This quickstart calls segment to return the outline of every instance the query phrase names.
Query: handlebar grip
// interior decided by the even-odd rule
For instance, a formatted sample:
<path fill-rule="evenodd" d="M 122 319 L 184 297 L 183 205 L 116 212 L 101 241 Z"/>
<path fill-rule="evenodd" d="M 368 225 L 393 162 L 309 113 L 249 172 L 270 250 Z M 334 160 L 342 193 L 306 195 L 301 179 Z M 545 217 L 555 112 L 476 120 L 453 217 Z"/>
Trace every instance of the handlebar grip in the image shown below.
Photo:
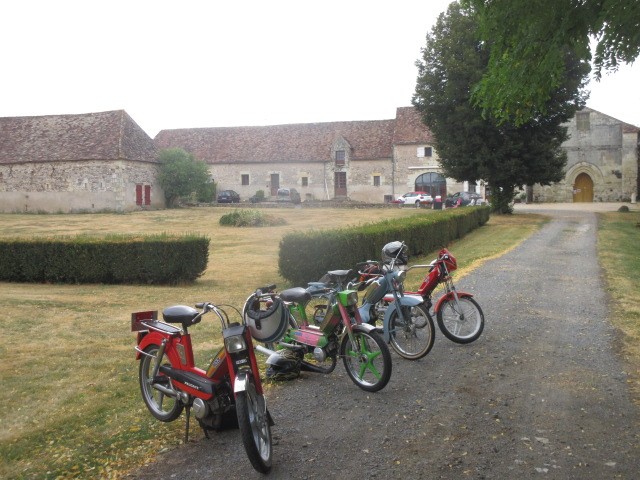
<path fill-rule="evenodd" d="M 198 308 L 202 309 L 204 307 L 205 303 L 204 302 L 200 302 L 195 304 L 195 307 Z"/>

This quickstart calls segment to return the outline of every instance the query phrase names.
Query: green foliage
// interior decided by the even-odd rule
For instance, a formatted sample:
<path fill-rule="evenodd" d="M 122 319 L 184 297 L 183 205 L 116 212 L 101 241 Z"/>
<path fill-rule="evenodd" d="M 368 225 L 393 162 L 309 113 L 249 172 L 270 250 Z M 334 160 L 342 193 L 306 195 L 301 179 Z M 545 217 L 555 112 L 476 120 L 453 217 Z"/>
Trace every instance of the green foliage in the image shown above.
<path fill-rule="evenodd" d="M 274 226 L 287 224 L 285 220 L 271 215 L 267 215 L 260 211 L 256 210 L 236 210 L 222 216 L 219 221 L 220 225 L 228 226 L 245 227 L 268 226 Z"/>
<path fill-rule="evenodd" d="M 212 203 L 216 199 L 216 195 L 217 187 L 215 183 L 211 181 L 206 183 L 199 186 L 196 191 L 196 198 L 198 202 L 207 203 Z"/>
<path fill-rule="evenodd" d="M 562 179 L 567 154 L 560 148 L 567 135 L 567 129 L 561 125 L 570 119 L 581 104 L 578 92 L 584 75 L 584 65 L 574 59 L 570 52 L 565 52 L 565 60 L 571 74 L 562 80 L 562 88 L 554 92 L 545 116 L 520 126 L 498 122 L 483 115 L 482 109 L 472 104 L 471 91 L 486 71 L 490 54 L 487 44 L 480 41 L 478 21 L 472 12 L 463 8 L 457 3 L 452 3 L 446 14 L 441 14 L 427 40 L 421 60 L 417 62 L 419 73 L 413 104 L 421 114 L 424 122 L 433 132 L 444 175 L 462 181 L 484 180 L 491 188 L 491 204 L 495 211 L 507 213 L 516 187 L 538 183 L 545 185 Z"/>
<path fill-rule="evenodd" d="M 499 120 L 522 124 L 546 112 L 554 92 L 561 87 L 567 72 L 564 54 L 568 49 L 575 52 L 580 61 L 586 64 L 591 60 L 590 43 L 591 38 L 597 38 L 594 62 L 596 79 L 600 78 L 603 69 L 615 71 L 621 63 L 632 63 L 640 53 L 640 1 L 564 0 L 465 0 L 463 4 L 472 6 L 477 12 L 483 40 L 492 47 L 488 71 L 474 92 L 474 98 L 485 112 Z"/>
<path fill-rule="evenodd" d="M 184 197 L 188 197 L 195 193 L 198 197 L 202 196 L 206 197 L 212 194 L 211 188 L 215 196 L 215 186 L 211 187 L 212 183 L 206 162 L 196 160 L 193 155 L 181 149 L 177 148 L 164 150 L 160 152 L 159 158 L 161 165 L 158 180 L 164 191 L 167 208 L 175 206 L 179 198 Z"/>
<path fill-rule="evenodd" d="M 446 245 L 453 240 L 461 237 L 488 221 L 490 209 L 486 207 L 467 207 L 459 209 L 448 210 L 427 215 L 417 215 L 406 218 L 390 220 L 354 228 L 348 228 L 325 231 L 296 232 L 284 236 L 280 242 L 279 265 L 280 274 L 293 284 L 302 286 L 311 281 L 316 281 L 329 270 L 355 268 L 356 263 L 372 259 L 380 259 L 382 247 L 388 242 L 397 240 L 404 241 L 408 246 L 410 255 L 420 255 Z"/>
<path fill-rule="evenodd" d="M 191 235 L 179 236 L 154 235 L 145 237 L 122 236 L 94 237 L 85 236 L 29 239 L 0 239 L 0 281 L 21 282 L 136 284 L 176 284 L 193 281 L 203 274 L 207 267 L 209 239 L 203 236 Z"/>

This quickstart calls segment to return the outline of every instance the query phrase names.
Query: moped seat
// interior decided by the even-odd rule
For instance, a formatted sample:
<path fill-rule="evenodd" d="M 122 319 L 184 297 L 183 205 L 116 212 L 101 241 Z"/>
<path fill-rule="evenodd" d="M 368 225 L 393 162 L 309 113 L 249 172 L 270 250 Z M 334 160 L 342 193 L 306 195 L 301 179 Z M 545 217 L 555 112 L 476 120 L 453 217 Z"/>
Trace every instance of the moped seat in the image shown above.
<path fill-rule="evenodd" d="M 328 271 L 327 274 L 328 275 L 334 279 L 335 281 L 342 282 L 352 275 L 353 271 L 354 270 L 336 270 L 332 271 Z"/>
<path fill-rule="evenodd" d="M 199 315 L 199 311 L 191 307 L 182 305 L 177 305 L 175 306 L 167 307 L 162 312 L 164 321 L 171 323 L 179 323 L 187 326 L 192 324 L 195 317 Z"/>
<path fill-rule="evenodd" d="M 305 289 L 301 287 L 294 287 L 280 292 L 280 298 L 285 301 L 289 302 L 302 303 L 308 302 L 311 298 L 311 294 Z"/>

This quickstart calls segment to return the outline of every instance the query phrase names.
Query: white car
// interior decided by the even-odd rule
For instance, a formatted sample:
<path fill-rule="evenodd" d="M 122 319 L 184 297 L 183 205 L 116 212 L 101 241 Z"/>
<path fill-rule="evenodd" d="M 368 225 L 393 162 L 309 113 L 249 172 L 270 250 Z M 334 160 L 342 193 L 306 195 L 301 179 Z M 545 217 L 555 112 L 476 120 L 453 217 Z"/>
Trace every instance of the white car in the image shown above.
<path fill-rule="evenodd" d="M 429 204 L 433 202 L 433 198 L 425 192 L 409 192 L 397 198 L 396 203 L 404 205 L 412 205 L 418 207 L 422 204 Z"/>

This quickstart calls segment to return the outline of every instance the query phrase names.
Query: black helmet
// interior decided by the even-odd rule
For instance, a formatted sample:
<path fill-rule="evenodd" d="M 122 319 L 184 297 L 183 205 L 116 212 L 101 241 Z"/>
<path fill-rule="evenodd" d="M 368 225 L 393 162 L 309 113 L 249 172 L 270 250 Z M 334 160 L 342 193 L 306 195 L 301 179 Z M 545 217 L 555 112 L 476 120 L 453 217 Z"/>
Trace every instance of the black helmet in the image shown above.
<path fill-rule="evenodd" d="M 301 360 L 292 350 L 284 349 L 272 354 L 268 358 L 266 362 L 268 366 L 266 372 L 266 378 L 273 380 L 291 380 L 299 377 L 300 371 Z"/>
<path fill-rule="evenodd" d="M 394 241 L 385 245 L 382 249 L 382 258 L 383 262 L 389 264 L 393 262 L 394 266 L 403 265 L 407 265 L 408 261 L 407 246 L 402 242 L 398 241 Z"/>

